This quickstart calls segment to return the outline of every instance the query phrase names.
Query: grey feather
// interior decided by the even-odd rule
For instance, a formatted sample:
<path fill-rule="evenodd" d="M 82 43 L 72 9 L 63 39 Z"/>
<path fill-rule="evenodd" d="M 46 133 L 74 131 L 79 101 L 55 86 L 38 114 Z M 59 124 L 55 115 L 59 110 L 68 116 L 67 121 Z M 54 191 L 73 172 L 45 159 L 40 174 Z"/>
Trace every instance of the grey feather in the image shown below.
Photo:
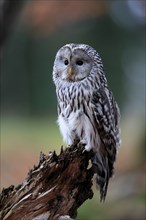
<path fill-rule="evenodd" d="M 97 174 L 96 182 L 100 189 L 100 193 L 101 201 L 104 201 L 106 196 L 109 179 L 113 173 L 117 150 L 120 144 L 119 129 L 119 123 L 120 115 L 118 106 L 114 99 L 113 95 L 108 86 L 103 67 L 102 61 L 98 53 L 90 46 L 82 44 L 67 44 L 58 51 L 54 62 L 53 73 L 53 78 L 56 88 L 58 107 L 58 123 L 65 142 L 70 145 L 74 143 L 77 140 L 85 144 L 85 149 L 88 150 L 93 149 L 95 155 L 92 160 L 93 166 Z"/>

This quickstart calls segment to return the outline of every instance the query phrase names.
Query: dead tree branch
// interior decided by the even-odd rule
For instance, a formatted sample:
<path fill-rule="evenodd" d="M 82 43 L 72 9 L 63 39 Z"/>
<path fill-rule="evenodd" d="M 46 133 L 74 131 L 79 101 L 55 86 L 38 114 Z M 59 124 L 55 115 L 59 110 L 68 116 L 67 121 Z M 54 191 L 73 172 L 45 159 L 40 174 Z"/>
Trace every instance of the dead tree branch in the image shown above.
<path fill-rule="evenodd" d="M 77 217 L 77 209 L 84 201 L 93 197 L 92 184 L 92 180 L 94 173 L 92 167 L 89 168 L 89 161 L 92 156 L 92 152 L 85 152 L 83 146 L 77 147 L 79 146 L 75 145 L 63 150 L 62 148 L 58 157 L 55 152 L 50 152 L 48 156 L 47 156 L 42 153 L 40 155 L 40 160 L 38 166 L 34 166 L 33 170 L 30 170 L 27 177 L 23 183 L 16 187 L 12 186 L 3 190 L 0 196 L 0 219 L 7 220 L 14 220 L 18 219 L 29 220 L 46 220 L 69 219 Z"/>

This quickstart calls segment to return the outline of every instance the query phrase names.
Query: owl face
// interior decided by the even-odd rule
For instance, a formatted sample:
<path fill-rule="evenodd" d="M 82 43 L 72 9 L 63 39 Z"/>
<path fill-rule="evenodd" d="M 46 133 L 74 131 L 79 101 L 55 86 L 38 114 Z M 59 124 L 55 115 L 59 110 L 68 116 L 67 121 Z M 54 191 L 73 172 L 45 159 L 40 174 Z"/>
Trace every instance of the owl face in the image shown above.
<path fill-rule="evenodd" d="M 74 82 L 76 81 L 80 81 L 84 79 L 89 75 L 92 68 L 92 58 L 87 54 L 86 50 L 84 50 L 77 45 L 76 46 L 71 44 L 70 45 L 66 45 L 60 49 L 57 53 L 54 65 L 55 67 L 54 75 L 55 74 L 56 76 L 54 77 L 58 77 L 60 78 L 64 81 Z"/>

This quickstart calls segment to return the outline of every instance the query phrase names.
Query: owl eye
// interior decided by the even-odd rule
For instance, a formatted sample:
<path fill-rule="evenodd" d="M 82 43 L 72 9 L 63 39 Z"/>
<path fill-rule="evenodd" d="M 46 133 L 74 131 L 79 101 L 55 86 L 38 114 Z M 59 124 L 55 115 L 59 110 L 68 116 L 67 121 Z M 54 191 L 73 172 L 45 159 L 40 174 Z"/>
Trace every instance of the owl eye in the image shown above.
<path fill-rule="evenodd" d="M 69 61 L 68 63 L 68 60 L 65 60 L 64 63 L 66 65 L 68 65 Z"/>
<path fill-rule="evenodd" d="M 79 60 L 75 63 L 80 66 L 83 65 L 83 61 L 81 60 Z"/>

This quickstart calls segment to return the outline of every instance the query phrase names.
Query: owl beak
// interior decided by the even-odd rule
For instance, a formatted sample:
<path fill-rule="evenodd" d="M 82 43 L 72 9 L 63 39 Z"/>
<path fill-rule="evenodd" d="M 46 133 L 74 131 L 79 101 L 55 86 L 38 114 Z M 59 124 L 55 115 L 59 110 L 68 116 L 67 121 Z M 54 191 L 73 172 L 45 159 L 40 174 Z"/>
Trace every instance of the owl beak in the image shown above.
<path fill-rule="evenodd" d="M 70 78 L 73 74 L 73 72 L 71 66 L 68 71 Z"/>

